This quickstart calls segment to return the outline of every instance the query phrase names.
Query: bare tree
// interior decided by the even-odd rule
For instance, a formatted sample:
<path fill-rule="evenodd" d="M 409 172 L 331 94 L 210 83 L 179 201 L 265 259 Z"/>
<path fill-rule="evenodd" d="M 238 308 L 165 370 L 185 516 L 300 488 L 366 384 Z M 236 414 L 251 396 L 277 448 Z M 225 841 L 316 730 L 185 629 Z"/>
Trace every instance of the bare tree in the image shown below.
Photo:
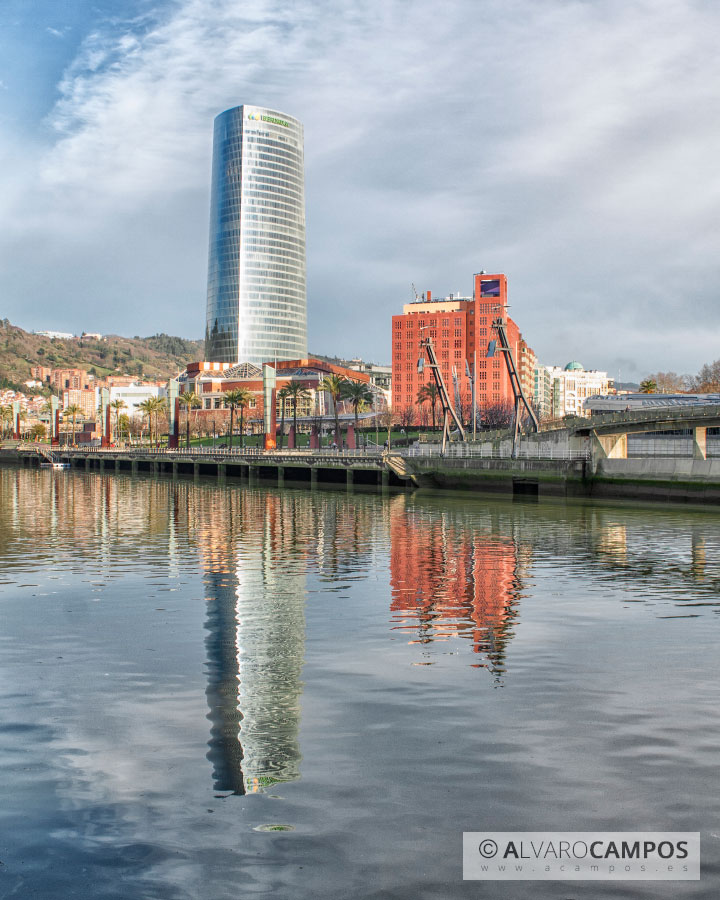
<path fill-rule="evenodd" d="M 658 372 L 649 374 L 645 379 L 655 382 L 657 391 L 661 393 L 675 393 L 687 391 L 687 384 L 690 376 L 684 375 L 679 375 L 674 372 Z"/>
<path fill-rule="evenodd" d="M 703 365 L 697 376 L 688 379 L 688 389 L 701 393 L 713 393 L 720 392 L 720 359 L 711 363 Z"/>
<path fill-rule="evenodd" d="M 509 401 L 505 400 L 486 405 L 482 415 L 482 426 L 486 429 L 500 429 L 509 427 L 513 421 L 514 411 L 514 405 Z"/>
<path fill-rule="evenodd" d="M 399 410 L 399 416 L 400 424 L 405 427 L 412 425 L 415 419 L 415 409 L 411 404 L 407 404 Z"/>

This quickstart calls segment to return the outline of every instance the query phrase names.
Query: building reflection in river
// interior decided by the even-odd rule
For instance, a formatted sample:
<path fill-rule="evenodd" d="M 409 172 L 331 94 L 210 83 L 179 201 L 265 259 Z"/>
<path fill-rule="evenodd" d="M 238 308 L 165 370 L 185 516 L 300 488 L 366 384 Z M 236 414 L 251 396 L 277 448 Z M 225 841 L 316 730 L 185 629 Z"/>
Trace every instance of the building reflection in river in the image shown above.
<path fill-rule="evenodd" d="M 411 642 L 424 643 L 447 640 L 454 637 L 471 639 L 473 651 L 485 658 L 476 665 L 489 668 L 497 677 L 505 671 L 505 649 L 513 633 L 512 628 L 522 584 L 521 574 L 528 566 L 530 549 L 510 535 L 480 528 L 459 511 L 419 506 L 408 506 L 404 497 L 394 499 L 391 515 L 391 609 L 394 614 L 395 629 L 409 633 Z"/>
<path fill-rule="evenodd" d="M 239 794 L 257 792 L 274 784 L 299 778 L 300 753 L 298 739 L 305 633 L 306 560 L 298 530 L 298 495 L 234 490 L 193 495 L 200 507 L 194 510 L 199 550 L 205 572 L 207 613 L 206 630 L 209 717 L 212 724 L 208 758 L 212 764 L 215 789 Z"/>

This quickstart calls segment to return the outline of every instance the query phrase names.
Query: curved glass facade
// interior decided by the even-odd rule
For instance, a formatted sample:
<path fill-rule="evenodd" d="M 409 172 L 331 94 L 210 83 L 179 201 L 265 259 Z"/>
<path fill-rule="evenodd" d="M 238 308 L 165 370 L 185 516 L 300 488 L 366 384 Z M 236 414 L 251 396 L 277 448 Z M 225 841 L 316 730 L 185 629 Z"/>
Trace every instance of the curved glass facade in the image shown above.
<path fill-rule="evenodd" d="M 215 119 L 213 154 L 205 359 L 218 362 L 250 362 L 256 365 L 276 359 L 294 359 L 307 357 L 307 325 L 303 132 L 301 122 L 280 112 L 245 105 L 225 111 Z"/>

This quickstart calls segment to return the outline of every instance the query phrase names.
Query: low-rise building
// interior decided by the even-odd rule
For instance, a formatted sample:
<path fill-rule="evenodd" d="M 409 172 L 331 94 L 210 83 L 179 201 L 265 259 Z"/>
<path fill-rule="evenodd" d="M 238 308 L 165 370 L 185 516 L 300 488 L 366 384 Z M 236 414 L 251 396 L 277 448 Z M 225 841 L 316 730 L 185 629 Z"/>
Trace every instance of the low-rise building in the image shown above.
<path fill-rule="evenodd" d="M 194 392 L 201 400 L 200 415 L 228 408 L 224 396 L 226 392 L 241 388 L 250 391 L 253 397 L 247 407 L 245 418 L 250 422 L 259 422 L 264 416 L 262 369 L 250 363 L 232 365 L 204 361 L 192 363 L 178 377 L 180 392 Z M 321 382 L 326 376 L 335 375 L 367 385 L 369 390 L 378 400 L 373 405 L 381 412 L 387 408 L 383 391 L 373 386 L 367 373 L 319 360 L 310 358 L 267 363 L 276 369 L 276 393 L 291 382 L 302 383 L 306 393 L 298 403 L 297 416 L 299 420 L 332 415 L 332 404 L 327 393 L 321 389 Z M 339 410 L 343 417 L 353 414 L 350 402 L 343 402 Z M 286 404 L 286 418 L 292 415 L 292 404 Z M 281 415 L 281 402 L 277 400 L 277 415 Z"/>
<path fill-rule="evenodd" d="M 572 361 L 563 367 L 552 366 L 546 367 L 552 383 L 552 418 L 561 418 L 566 415 L 586 416 L 588 413 L 584 406 L 586 400 L 593 395 L 601 394 L 606 395 L 612 382 L 607 372 L 595 370 L 586 370 L 578 361 Z"/>
<path fill-rule="evenodd" d="M 132 418 L 142 415 L 141 405 L 149 399 L 161 398 L 167 394 L 165 385 L 141 383 L 134 382 L 129 384 L 113 384 L 109 386 L 109 392 L 110 402 L 119 400 L 125 402 L 122 412 Z"/>

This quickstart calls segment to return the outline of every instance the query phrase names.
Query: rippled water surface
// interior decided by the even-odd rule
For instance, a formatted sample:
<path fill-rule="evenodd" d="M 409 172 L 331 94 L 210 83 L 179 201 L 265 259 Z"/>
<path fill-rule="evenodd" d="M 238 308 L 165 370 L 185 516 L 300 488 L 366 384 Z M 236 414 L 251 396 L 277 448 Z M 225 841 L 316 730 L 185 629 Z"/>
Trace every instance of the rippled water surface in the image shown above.
<path fill-rule="evenodd" d="M 433 898 L 720 898 L 719 700 L 720 516 L 712 510 L 514 503 L 472 497 L 255 488 L 237 484 L 3 468 L 0 479 L 0 898 L 309 898 Z M 547 883 L 462 882 L 462 831 L 701 831 L 703 875 L 701 882 Z"/>

